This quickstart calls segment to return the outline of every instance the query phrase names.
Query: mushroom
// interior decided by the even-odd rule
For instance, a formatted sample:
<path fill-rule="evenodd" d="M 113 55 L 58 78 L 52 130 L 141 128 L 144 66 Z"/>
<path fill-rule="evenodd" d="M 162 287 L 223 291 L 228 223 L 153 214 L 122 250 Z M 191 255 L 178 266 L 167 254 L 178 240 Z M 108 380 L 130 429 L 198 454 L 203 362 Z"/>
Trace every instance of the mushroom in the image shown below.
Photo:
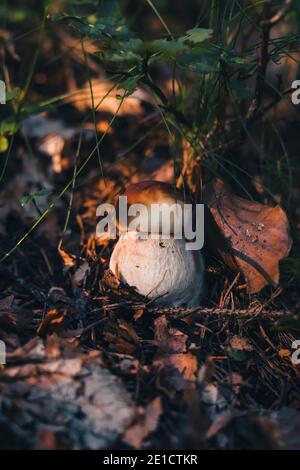
<path fill-rule="evenodd" d="M 120 225 L 120 214 L 118 214 L 118 222 L 120 233 L 120 237 L 114 248 L 110 261 L 110 269 L 118 279 L 133 287 L 141 294 L 153 300 L 155 306 L 190 307 L 200 305 L 204 281 L 204 263 L 201 251 L 186 250 L 187 242 L 184 237 L 178 238 L 175 224 L 174 205 L 176 203 L 183 207 L 183 200 L 172 185 L 156 181 L 146 181 L 129 186 L 125 194 L 128 208 L 132 207 L 132 204 L 143 204 L 147 209 L 145 222 L 143 216 L 138 220 L 142 222 L 136 229 Z M 164 216 L 170 214 L 170 230 L 166 233 L 163 221 Z M 132 216 L 127 219 L 136 222 L 136 217 Z M 162 205 L 169 210 L 162 212 Z M 147 221 L 147 230 L 143 228 Z M 154 212 L 150 209 L 154 207 Z"/>

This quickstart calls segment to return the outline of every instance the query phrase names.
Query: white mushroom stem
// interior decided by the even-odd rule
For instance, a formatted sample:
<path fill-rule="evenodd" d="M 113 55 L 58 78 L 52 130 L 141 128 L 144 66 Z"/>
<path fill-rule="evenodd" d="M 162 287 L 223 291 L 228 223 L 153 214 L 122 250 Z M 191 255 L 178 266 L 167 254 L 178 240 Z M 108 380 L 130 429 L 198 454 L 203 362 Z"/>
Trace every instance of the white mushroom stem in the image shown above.
<path fill-rule="evenodd" d="M 184 306 L 191 307 L 200 305 L 204 281 L 204 264 L 203 257 L 200 251 L 187 251 L 185 247 L 187 243 L 185 239 L 164 238 L 160 235 L 143 234 L 133 231 L 121 234 L 112 254 L 110 262 L 110 268 L 117 278 L 131 286 L 134 286 L 139 293 L 151 299 L 155 299 L 155 306 Z"/>

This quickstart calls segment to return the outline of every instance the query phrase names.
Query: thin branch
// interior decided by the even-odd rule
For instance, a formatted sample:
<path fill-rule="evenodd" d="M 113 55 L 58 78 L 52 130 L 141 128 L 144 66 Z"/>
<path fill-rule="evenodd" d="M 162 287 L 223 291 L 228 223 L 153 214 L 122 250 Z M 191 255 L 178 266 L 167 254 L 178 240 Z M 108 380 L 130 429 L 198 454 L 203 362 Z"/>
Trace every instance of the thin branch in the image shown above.
<path fill-rule="evenodd" d="M 151 308 L 146 310 L 157 315 L 170 315 L 174 319 L 182 319 L 186 317 L 194 315 L 220 317 L 245 318 L 255 318 L 255 317 L 269 319 L 288 317 L 289 319 L 293 316 L 299 318 L 295 313 L 284 309 L 280 310 L 264 309 L 260 307 L 240 309 L 233 309 L 214 307 L 211 308 L 205 307 L 181 308 L 181 307 L 174 308 Z"/>
<path fill-rule="evenodd" d="M 273 15 L 270 19 L 265 19 L 267 20 L 262 21 L 262 26 L 266 25 L 270 27 L 273 27 L 284 18 L 291 8 L 293 3 L 293 0 L 286 0 L 283 5 L 278 11 L 277 13 Z"/>

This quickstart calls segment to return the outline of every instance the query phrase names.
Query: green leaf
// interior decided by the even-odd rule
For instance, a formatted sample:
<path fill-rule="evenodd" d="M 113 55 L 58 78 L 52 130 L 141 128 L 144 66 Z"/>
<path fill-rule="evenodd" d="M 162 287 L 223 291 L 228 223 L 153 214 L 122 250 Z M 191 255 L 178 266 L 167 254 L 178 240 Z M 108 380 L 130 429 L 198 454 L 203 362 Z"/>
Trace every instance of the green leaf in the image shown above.
<path fill-rule="evenodd" d="M 117 39 L 120 41 L 126 41 L 133 38 L 133 33 L 129 31 L 125 23 L 124 19 L 120 19 L 108 17 L 101 18 L 101 20 L 98 20 L 94 23 L 89 23 L 85 17 L 77 16 L 68 16 L 66 15 L 57 19 L 69 20 L 72 27 L 80 33 L 84 35 L 93 40 L 100 40 L 108 42 L 112 40 Z"/>
<path fill-rule="evenodd" d="M 203 42 L 211 37 L 213 33 L 213 29 L 198 28 L 194 28 L 187 31 L 185 36 L 184 37 L 180 39 L 184 42 L 190 42 L 194 44 L 198 44 Z"/>
<path fill-rule="evenodd" d="M 189 54 L 184 54 L 178 57 L 177 61 L 179 65 L 190 70 L 194 72 L 201 73 L 209 73 L 218 72 L 219 66 L 220 50 L 219 50 L 209 43 L 205 44 L 202 44 L 190 50 Z"/>
<path fill-rule="evenodd" d="M 241 362 L 245 361 L 247 358 L 247 357 L 244 351 L 242 350 L 237 349 L 233 348 L 228 353 L 231 358 L 236 361 Z"/>
<path fill-rule="evenodd" d="M 50 17 L 51 21 L 59 21 L 67 17 L 63 14 L 59 12 L 53 12 Z"/>
<path fill-rule="evenodd" d="M 1 135 L 3 136 L 0 136 L 0 153 L 3 153 L 7 151 L 9 144 L 8 140 L 5 136 Z"/>
<path fill-rule="evenodd" d="M 122 81 L 121 87 L 126 91 L 125 96 L 126 97 L 127 97 L 134 93 L 137 88 L 139 79 L 141 78 L 141 75 L 137 75 L 139 76 L 135 76 L 127 78 L 123 83 Z"/>
<path fill-rule="evenodd" d="M 189 51 L 190 47 L 182 42 L 174 40 L 160 39 L 154 41 L 146 43 L 144 49 L 147 51 L 148 55 L 151 54 L 149 61 L 149 65 L 155 63 L 166 61 L 174 61 L 179 55 Z"/>
<path fill-rule="evenodd" d="M 23 207 L 31 202 L 32 202 L 33 199 L 40 197 L 51 195 L 52 193 L 50 190 L 46 189 L 42 189 L 42 190 L 34 192 L 30 194 L 24 195 L 21 199 L 21 206 Z"/>
<path fill-rule="evenodd" d="M 188 46 L 182 43 L 175 40 L 160 39 L 150 42 L 149 45 L 149 49 L 154 52 L 166 52 L 176 56 L 177 53 L 181 53 L 189 48 L 188 47 Z"/>
<path fill-rule="evenodd" d="M 19 96 L 21 91 L 17 89 L 16 90 L 12 90 L 11 92 L 6 93 L 6 101 L 8 102 L 15 98 Z"/>
<path fill-rule="evenodd" d="M 43 112 L 47 112 L 54 111 L 56 108 L 58 104 L 58 102 L 55 104 L 51 104 L 43 105 L 36 103 L 32 103 L 28 102 L 23 108 L 22 111 L 25 112 L 23 113 L 31 116 L 34 115 L 39 114 Z"/>
<path fill-rule="evenodd" d="M 253 60 L 249 60 L 249 53 L 237 53 L 236 51 L 232 50 L 226 50 L 224 49 L 221 53 L 220 58 L 222 61 L 232 66 L 236 66 L 239 69 L 247 69 L 252 67 L 254 63 L 254 61 Z"/>
<path fill-rule="evenodd" d="M 13 117 L 10 117 L 0 122 L 0 135 L 8 134 L 12 134 L 16 132 L 18 130 L 19 126 L 19 124 L 16 124 Z"/>
<path fill-rule="evenodd" d="M 125 42 L 115 41 L 111 41 L 108 49 L 104 51 L 94 53 L 104 60 L 113 62 L 132 61 L 139 61 L 142 59 L 141 52 L 143 44 L 141 40 L 137 38 L 132 38 Z"/>
<path fill-rule="evenodd" d="M 99 54 L 99 58 L 100 57 L 104 60 L 110 62 L 128 62 L 137 61 L 141 58 L 140 57 L 139 55 L 131 51 L 106 51 L 104 52 Z"/>

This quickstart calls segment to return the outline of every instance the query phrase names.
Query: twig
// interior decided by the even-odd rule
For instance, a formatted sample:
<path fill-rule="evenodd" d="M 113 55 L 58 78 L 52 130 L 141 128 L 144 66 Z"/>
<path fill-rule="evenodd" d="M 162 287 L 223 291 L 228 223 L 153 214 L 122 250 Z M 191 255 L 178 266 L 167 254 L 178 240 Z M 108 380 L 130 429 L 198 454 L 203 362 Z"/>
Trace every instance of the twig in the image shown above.
<path fill-rule="evenodd" d="M 166 308 L 168 307 L 162 308 L 158 307 L 156 308 L 146 309 L 151 313 L 158 315 L 169 315 L 173 318 L 178 319 L 184 318 L 188 316 L 195 315 L 205 316 L 226 317 L 234 317 L 243 318 L 256 317 L 267 319 L 281 318 L 287 316 L 295 315 L 294 313 L 288 310 L 279 310 L 265 309 L 260 312 L 260 307 L 240 309 L 232 309 L 215 307 L 211 308 L 205 307 L 196 307 L 190 308 L 184 307 Z"/>
<path fill-rule="evenodd" d="M 274 26 L 283 19 L 290 9 L 292 5 L 293 1 L 294 0 L 286 0 L 283 5 L 278 11 L 277 13 L 276 13 L 269 19 L 262 21 L 262 25 L 269 25 L 267 26 L 272 27 Z"/>
<path fill-rule="evenodd" d="M 281 21 L 288 12 L 292 5 L 292 0 L 286 0 L 281 9 L 274 15 L 270 17 L 271 4 L 270 0 L 265 3 L 262 15 L 263 18 L 260 23 L 262 31 L 262 39 L 260 53 L 260 64 L 257 73 L 257 77 L 255 95 L 247 114 L 247 122 L 251 123 L 253 119 L 260 117 L 267 111 L 265 110 L 261 111 L 260 109 L 264 92 L 267 67 L 270 60 L 269 47 L 271 29 L 280 21 Z"/>

